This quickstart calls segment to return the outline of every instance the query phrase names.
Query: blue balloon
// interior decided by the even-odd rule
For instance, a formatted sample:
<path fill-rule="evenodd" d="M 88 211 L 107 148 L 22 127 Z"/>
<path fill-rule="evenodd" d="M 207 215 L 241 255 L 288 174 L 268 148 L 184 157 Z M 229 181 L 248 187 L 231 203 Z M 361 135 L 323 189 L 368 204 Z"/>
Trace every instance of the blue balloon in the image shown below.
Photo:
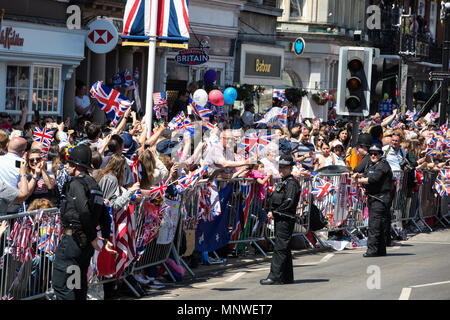
<path fill-rule="evenodd" d="M 224 97 L 225 104 L 232 104 L 237 98 L 237 93 L 236 89 L 232 87 L 229 87 L 225 89 L 223 93 Z"/>

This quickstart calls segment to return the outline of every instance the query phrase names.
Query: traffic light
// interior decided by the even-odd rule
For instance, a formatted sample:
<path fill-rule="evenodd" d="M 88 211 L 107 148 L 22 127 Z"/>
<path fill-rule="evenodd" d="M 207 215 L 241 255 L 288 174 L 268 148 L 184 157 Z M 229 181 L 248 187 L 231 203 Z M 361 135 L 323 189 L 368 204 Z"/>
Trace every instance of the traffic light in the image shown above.
<path fill-rule="evenodd" d="M 370 99 L 370 92 L 372 68 L 373 48 L 359 47 L 340 47 L 338 78 L 337 103 L 337 114 L 351 116 L 362 116 L 366 117 L 369 115 Z"/>

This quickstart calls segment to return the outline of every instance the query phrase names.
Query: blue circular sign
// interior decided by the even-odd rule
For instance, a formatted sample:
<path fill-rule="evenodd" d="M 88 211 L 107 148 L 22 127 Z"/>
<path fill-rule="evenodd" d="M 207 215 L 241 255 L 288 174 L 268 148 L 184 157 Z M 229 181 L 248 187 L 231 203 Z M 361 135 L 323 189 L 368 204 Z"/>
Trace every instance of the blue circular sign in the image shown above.
<path fill-rule="evenodd" d="M 300 37 L 301 38 L 297 38 L 293 44 L 293 51 L 294 51 L 296 55 L 301 55 L 304 51 L 305 47 L 305 43 L 304 39 Z"/>

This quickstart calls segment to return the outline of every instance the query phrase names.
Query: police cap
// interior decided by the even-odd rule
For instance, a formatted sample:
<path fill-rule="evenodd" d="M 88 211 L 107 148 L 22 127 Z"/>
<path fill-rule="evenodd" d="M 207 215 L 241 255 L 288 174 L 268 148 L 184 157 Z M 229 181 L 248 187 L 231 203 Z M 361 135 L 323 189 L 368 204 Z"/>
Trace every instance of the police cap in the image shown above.
<path fill-rule="evenodd" d="M 372 145 L 372 136 L 370 134 L 366 133 L 361 133 L 358 138 L 357 145 L 359 145 L 369 147 Z"/>
<path fill-rule="evenodd" d="M 67 161 L 84 168 L 88 169 L 92 169 L 91 162 L 92 156 L 92 152 L 90 148 L 87 144 L 81 144 L 77 146 L 70 152 L 70 153 L 69 157 Z"/>
<path fill-rule="evenodd" d="M 296 163 L 291 155 L 284 154 L 280 156 L 279 161 L 279 166 L 292 166 Z"/>
<path fill-rule="evenodd" d="M 376 143 L 375 143 L 371 145 L 369 149 L 369 152 L 374 151 L 381 153 L 383 152 L 382 147 L 380 144 Z"/>

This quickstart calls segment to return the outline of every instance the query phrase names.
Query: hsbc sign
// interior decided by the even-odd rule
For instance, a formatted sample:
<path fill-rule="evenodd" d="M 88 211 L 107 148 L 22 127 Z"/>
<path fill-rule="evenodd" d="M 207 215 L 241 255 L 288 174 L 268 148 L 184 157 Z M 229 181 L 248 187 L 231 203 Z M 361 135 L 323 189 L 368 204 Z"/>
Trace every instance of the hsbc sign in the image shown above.
<path fill-rule="evenodd" d="M 98 54 L 108 53 L 116 47 L 118 40 L 118 33 L 116 28 L 112 22 L 108 20 L 104 19 L 99 19 L 94 21 L 89 25 L 89 29 L 87 33 L 86 40 L 86 44 L 89 48 L 89 49 Z"/>

